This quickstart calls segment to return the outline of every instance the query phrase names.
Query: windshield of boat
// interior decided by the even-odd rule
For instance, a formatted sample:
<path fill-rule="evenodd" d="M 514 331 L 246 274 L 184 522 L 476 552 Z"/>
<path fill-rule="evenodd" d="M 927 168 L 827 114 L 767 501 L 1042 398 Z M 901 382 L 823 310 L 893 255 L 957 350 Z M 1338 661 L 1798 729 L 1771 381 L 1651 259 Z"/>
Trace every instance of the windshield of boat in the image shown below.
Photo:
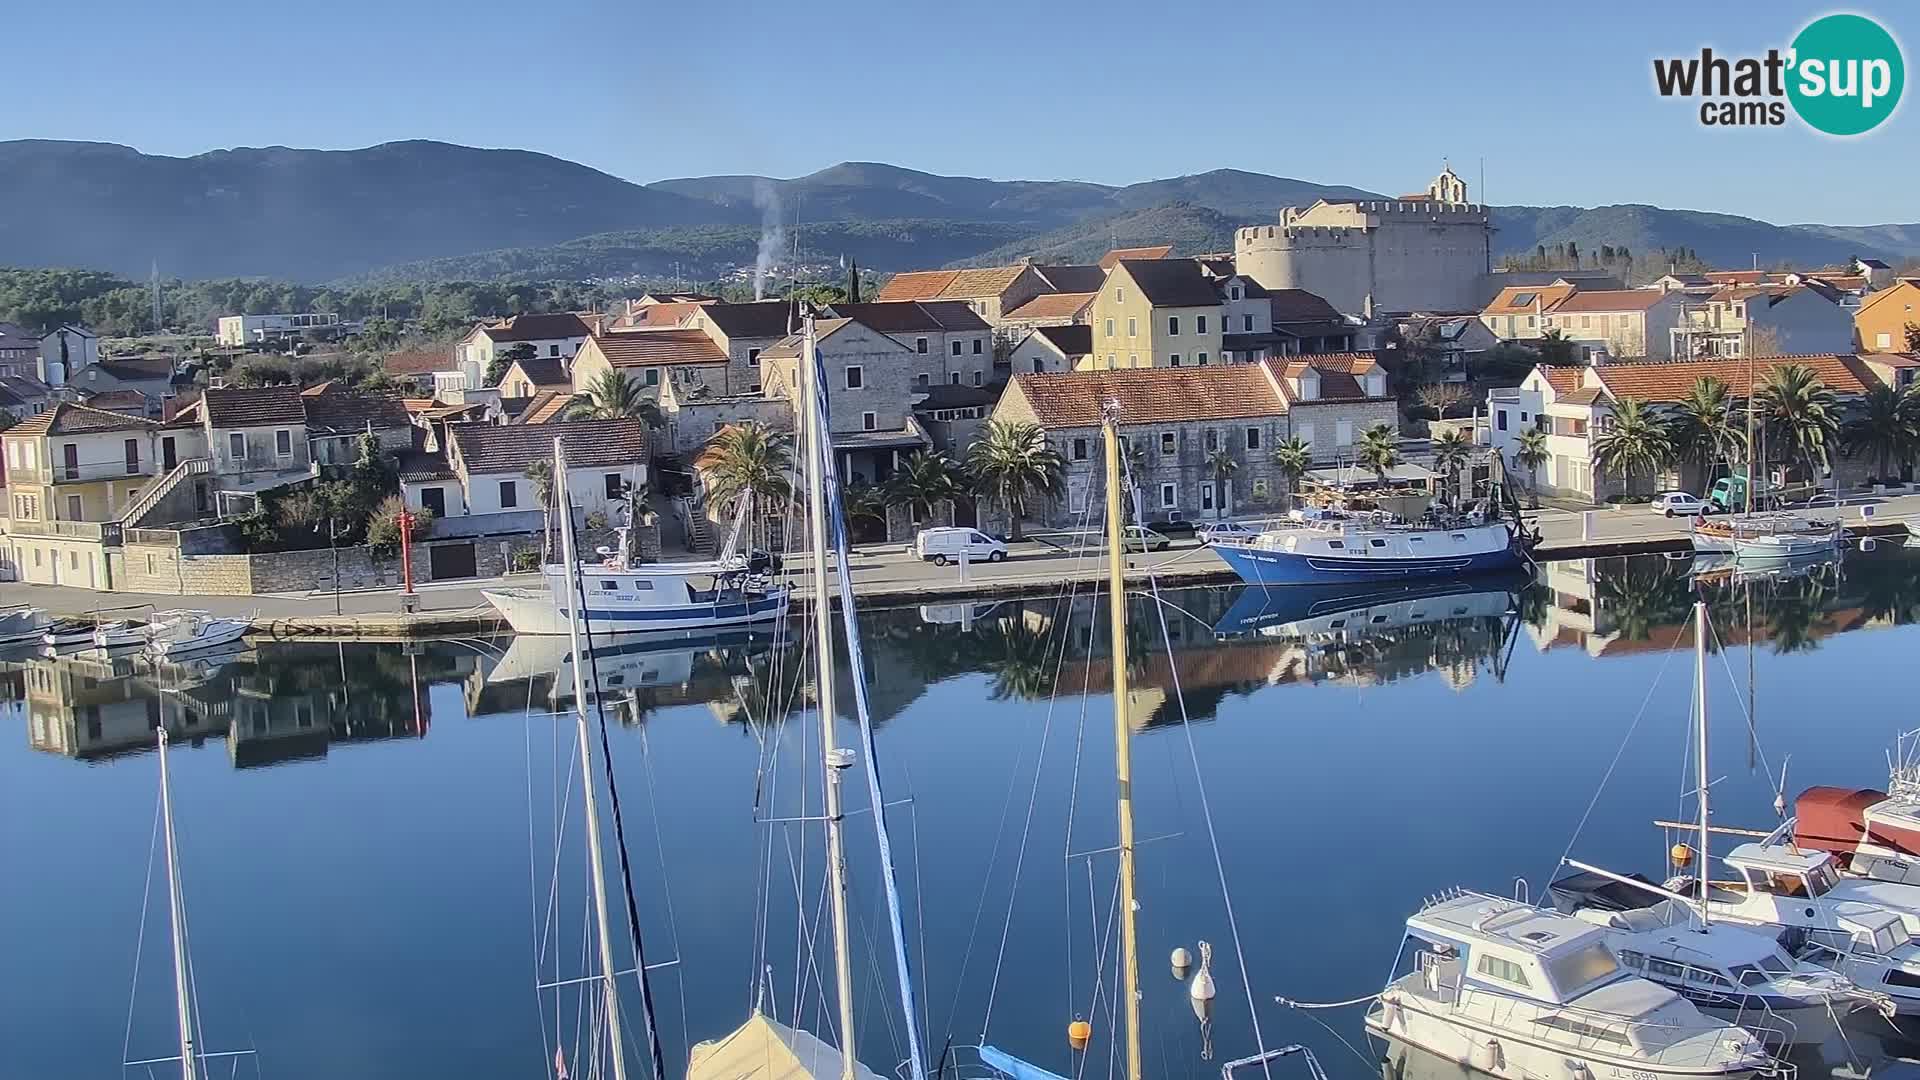
<path fill-rule="evenodd" d="M 1730 970 L 1742 986 L 1751 987 L 1761 985 L 1773 979 L 1789 975 L 1792 969 L 1785 957 L 1777 953 L 1760 958 L 1757 964 L 1744 964 L 1735 966 Z"/>
<path fill-rule="evenodd" d="M 1832 889 L 1837 883 L 1837 874 L 1831 862 L 1825 862 L 1814 867 L 1808 875 L 1811 895 L 1817 896 L 1823 895 Z"/>
<path fill-rule="evenodd" d="M 1589 986 L 1612 977 L 1620 970 L 1616 958 L 1603 942 L 1595 942 L 1568 954 L 1549 960 L 1547 965 L 1551 979 L 1564 998 L 1570 999 Z"/>

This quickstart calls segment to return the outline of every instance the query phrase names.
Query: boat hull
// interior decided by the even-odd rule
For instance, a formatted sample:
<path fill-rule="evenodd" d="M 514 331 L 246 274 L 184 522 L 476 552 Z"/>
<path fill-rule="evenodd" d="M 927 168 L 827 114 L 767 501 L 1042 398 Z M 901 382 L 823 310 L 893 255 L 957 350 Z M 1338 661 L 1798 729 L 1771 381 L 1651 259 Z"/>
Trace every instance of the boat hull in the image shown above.
<path fill-rule="evenodd" d="M 1487 573 L 1513 569 L 1522 564 L 1522 554 L 1511 545 L 1494 550 L 1423 558 L 1393 558 L 1341 557 L 1240 545 L 1220 546 L 1211 549 L 1248 584 L 1265 585 L 1321 585 L 1361 581 L 1381 582 Z"/>
<path fill-rule="evenodd" d="M 1502 1080 L 1539 1080 L 1543 1077 L 1591 1076 L 1600 1080 L 1631 1077 L 1637 1080 L 1688 1080 L 1710 1078 L 1741 1080 L 1759 1075 L 1754 1067 L 1735 1063 L 1690 1065 L 1638 1057 L 1622 1060 L 1605 1055 L 1582 1056 L 1570 1046 L 1527 1040 L 1503 1030 L 1490 1030 L 1429 1013 L 1408 996 L 1389 994 L 1368 1010 L 1365 1021 L 1368 1032 L 1394 1046 L 1411 1047 Z M 1571 1069 L 1577 1062 L 1584 1070 Z"/>
<path fill-rule="evenodd" d="M 601 607 L 590 603 L 585 606 L 585 630 L 597 634 L 616 634 L 666 630 L 679 630 L 749 625 L 777 620 L 785 616 L 789 602 L 785 590 L 776 590 L 769 593 L 722 601 L 626 608 Z M 548 591 L 527 589 L 484 590 L 483 594 L 517 634 L 542 635 L 563 635 L 569 633 L 573 612 L 555 603 Z"/>
<path fill-rule="evenodd" d="M 225 648 L 241 640 L 250 629 L 248 623 L 229 626 L 222 626 L 210 632 L 189 638 L 154 641 L 151 650 L 157 656 L 169 659 L 197 656 Z"/>

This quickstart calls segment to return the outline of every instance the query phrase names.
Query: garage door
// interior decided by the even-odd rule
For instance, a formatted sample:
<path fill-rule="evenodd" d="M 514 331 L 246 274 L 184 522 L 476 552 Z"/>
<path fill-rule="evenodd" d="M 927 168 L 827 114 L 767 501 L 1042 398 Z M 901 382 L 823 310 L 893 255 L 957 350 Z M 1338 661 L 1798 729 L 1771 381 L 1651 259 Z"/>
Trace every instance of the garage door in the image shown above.
<path fill-rule="evenodd" d="M 475 577 L 477 573 L 475 547 L 470 543 L 436 545 L 429 548 L 430 570 L 430 580 L 440 580 Z"/>

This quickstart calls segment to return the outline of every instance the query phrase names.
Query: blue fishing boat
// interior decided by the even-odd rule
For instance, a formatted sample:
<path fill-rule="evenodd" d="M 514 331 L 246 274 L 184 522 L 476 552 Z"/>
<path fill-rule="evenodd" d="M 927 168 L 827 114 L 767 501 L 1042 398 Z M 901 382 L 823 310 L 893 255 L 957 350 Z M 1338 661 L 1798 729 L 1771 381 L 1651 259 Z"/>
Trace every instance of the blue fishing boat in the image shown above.
<path fill-rule="evenodd" d="M 1532 540 L 1527 532 L 1504 521 L 1466 518 L 1454 523 L 1405 525 L 1382 513 L 1347 514 L 1332 510 L 1297 514 L 1280 527 L 1263 532 L 1245 543 L 1210 547 L 1248 584 L 1299 586 L 1465 575 L 1513 569 L 1525 563 Z"/>

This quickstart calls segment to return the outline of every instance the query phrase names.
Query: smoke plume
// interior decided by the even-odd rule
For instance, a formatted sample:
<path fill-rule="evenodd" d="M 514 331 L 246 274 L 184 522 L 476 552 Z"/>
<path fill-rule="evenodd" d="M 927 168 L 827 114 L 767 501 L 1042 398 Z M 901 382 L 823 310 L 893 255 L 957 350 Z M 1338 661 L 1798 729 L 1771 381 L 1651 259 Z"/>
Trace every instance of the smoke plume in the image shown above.
<path fill-rule="evenodd" d="M 776 190 L 770 182 L 762 180 L 756 183 L 754 190 L 754 204 L 762 210 L 762 228 L 757 249 L 753 281 L 755 300 L 764 299 L 767 280 L 773 268 L 778 252 L 784 245 L 784 230 L 780 201 Z"/>

